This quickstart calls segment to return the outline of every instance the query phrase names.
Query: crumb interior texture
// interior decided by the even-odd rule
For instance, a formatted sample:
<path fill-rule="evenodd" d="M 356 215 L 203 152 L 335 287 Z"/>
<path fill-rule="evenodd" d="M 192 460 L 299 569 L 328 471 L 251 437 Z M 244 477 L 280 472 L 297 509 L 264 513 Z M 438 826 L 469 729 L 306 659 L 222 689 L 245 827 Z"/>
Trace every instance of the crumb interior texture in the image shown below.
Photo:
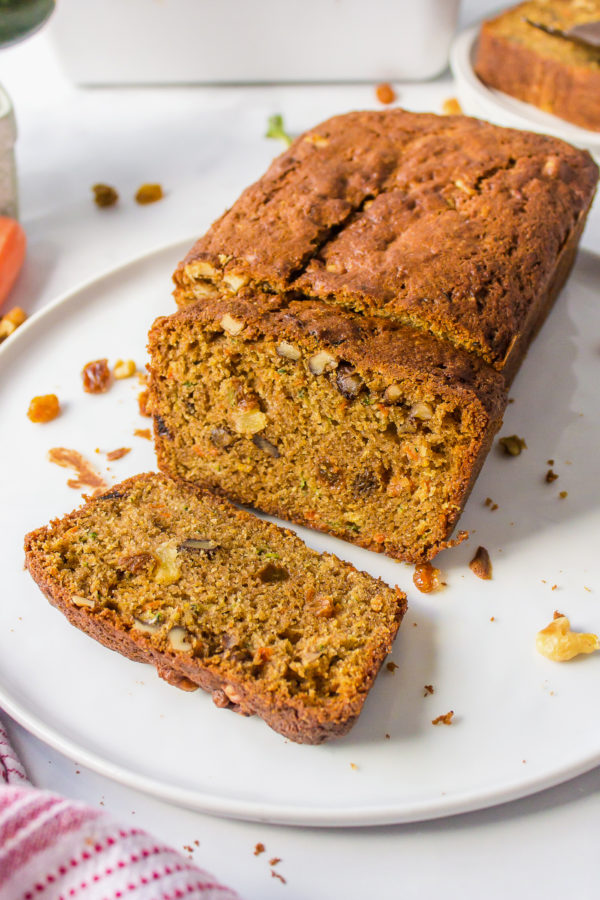
<path fill-rule="evenodd" d="M 155 664 L 161 677 L 185 689 L 203 688 L 211 692 L 215 703 L 246 715 L 258 714 L 274 729 L 297 742 L 316 743 L 346 733 L 357 718 L 379 668 L 391 647 L 406 606 L 404 594 L 333 556 L 308 549 L 296 535 L 235 508 L 225 500 L 157 474 L 145 474 L 123 482 L 75 512 L 26 536 L 26 564 L 39 586 L 72 623 L 105 644 L 131 658 Z"/>
<path fill-rule="evenodd" d="M 385 317 L 430 333 L 474 353 L 512 377 L 528 345 L 568 273 L 599 174 L 590 154 L 550 137 L 503 128 L 462 116 L 438 116 L 395 109 L 352 113 L 330 119 L 299 137 L 200 239 L 175 271 L 175 296 L 180 306 L 228 292 L 235 295 L 245 284 L 276 292 L 296 291 L 357 312 Z"/>
<path fill-rule="evenodd" d="M 448 540 L 499 424 L 505 403 L 504 383 L 499 373 L 465 352 L 458 351 L 428 335 L 379 319 L 338 310 L 318 301 L 285 302 L 247 290 L 237 297 L 196 306 L 157 321 L 150 332 L 152 406 L 159 467 L 172 476 L 219 491 L 237 501 L 406 561 L 417 562 L 434 556 Z"/>
<path fill-rule="evenodd" d="M 600 0 L 528 0 L 482 24 L 475 65 L 476 74 L 487 84 L 587 129 L 600 130 L 600 48 L 577 40 L 569 40 L 538 27 L 531 23 L 564 31 L 600 20 Z"/>

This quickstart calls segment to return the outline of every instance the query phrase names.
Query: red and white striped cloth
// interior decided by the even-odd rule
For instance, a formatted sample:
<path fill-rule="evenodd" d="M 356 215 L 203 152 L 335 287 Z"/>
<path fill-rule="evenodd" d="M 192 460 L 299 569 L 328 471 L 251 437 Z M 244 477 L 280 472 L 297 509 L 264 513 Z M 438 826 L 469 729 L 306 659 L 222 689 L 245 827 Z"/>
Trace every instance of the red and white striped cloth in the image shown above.
<path fill-rule="evenodd" d="M 171 848 L 162 844 L 141 829 L 120 826 L 107 814 L 47 791 L 39 791 L 32 787 L 20 762 L 14 753 L 5 731 L 0 722 L 0 900 L 142 900 L 239 900 L 238 895 Z"/>

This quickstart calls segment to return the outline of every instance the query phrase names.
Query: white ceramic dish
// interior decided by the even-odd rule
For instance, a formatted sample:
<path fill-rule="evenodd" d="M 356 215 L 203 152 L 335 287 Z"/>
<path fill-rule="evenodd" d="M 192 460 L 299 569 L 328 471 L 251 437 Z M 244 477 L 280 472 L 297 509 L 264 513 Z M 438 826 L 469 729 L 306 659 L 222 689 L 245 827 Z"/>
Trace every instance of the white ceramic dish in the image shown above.
<path fill-rule="evenodd" d="M 65 486 L 70 473 L 47 462 L 47 449 L 58 445 L 78 449 L 105 471 L 105 451 L 128 445 L 132 453 L 111 464 L 112 481 L 155 467 L 152 445 L 131 433 L 148 425 L 137 413 L 138 380 L 120 381 L 105 396 L 84 395 L 78 372 L 89 359 L 131 357 L 143 364 L 147 327 L 157 314 L 172 311 L 168 276 L 191 241 L 148 256 L 83 287 L 34 316 L 0 349 L 0 420 L 3 427 L 0 506 L 0 705 L 32 732 L 78 762 L 129 785 L 186 806 L 218 814 L 272 822 L 343 826 L 420 820 L 483 807 L 531 793 L 585 771 L 600 762 L 600 725 L 597 714 L 600 654 L 560 666 L 539 656 L 534 649 L 535 633 L 551 619 L 555 607 L 570 615 L 576 628 L 600 631 L 598 536 L 600 532 L 600 424 L 597 409 L 600 258 L 585 252 L 515 383 L 503 433 L 524 435 L 529 448 L 515 459 L 491 452 L 460 523 L 474 532 L 469 542 L 437 558 L 449 585 L 437 594 L 421 595 L 411 585 L 412 568 L 316 533 L 298 529 L 309 545 L 330 550 L 408 591 L 411 607 L 390 658 L 400 666 L 393 674 L 383 668 L 355 730 L 342 740 L 314 748 L 288 743 L 257 719 L 246 719 L 216 708 L 207 694 L 181 692 L 159 680 L 153 669 L 123 659 L 76 630 L 48 604 L 21 565 L 23 533 L 78 505 L 79 493 Z M 59 395 L 65 411 L 54 423 L 34 426 L 25 415 L 31 396 L 52 391 Z M 492 582 L 479 581 L 467 566 L 479 542 L 488 548 L 495 568 Z M 454 709 L 453 725 L 433 727 L 432 718 Z M 560 479 L 551 485 L 543 480 L 551 457 Z M 488 495 L 500 506 L 493 512 L 483 503 Z M 425 696 L 425 684 L 433 685 L 436 693 Z"/>
<path fill-rule="evenodd" d="M 596 158 L 600 158 L 600 133 L 581 128 L 499 91 L 489 88 L 480 81 L 473 69 L 480 25 L 462 31 L 455 39 L 451 47 L 450 64 L 456 83 L 456 91 L 463 110 L 467 114 L 486 119 L 500 125 L 553 135 L 581 148 L 588 149 Z"/>
<path fill-rule="evenodd" d="M 362 0 L 283 0 L 173 0 L 150 3 L 146 0 L 61 0 L 47 28 L 68 76 L 79 84 L 220 83 L 419 80 L 433 77 L 445 68 L 458 16 L 460 0 L 371 0 L 367 6 Z"/>

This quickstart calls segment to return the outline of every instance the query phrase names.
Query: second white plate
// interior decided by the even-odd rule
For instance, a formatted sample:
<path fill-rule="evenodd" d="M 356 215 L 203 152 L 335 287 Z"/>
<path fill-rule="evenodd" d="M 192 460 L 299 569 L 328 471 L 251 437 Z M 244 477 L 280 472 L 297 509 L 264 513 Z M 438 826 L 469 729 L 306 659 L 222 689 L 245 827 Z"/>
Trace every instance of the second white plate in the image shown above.
<path fill-rule="evenodd" d="M 480 25 L 462 31 L 455 39 L 451 49 L 450 64 L 456 83 L 457 94 L 465 114 L 482 118 L 503 126 L 518 128 L 552 135 L 587 150 L 600 159 L 600 133 L 584 129 L 539 109 L 535 106 L 521 101 L 509 95 L 488 87 L 480 81 L 473 68 L 474 64 Z"/>
<path fill-rule="evenodd" d="M 393 673 L 383 667 L 356 728 L 342 740 L 314 748 L 288 743 L 257 719 L 246 719 L 216 708 L 207 694 L 181 692 L 160 681 L 153 669 L 125 660 L 71 627 L 48 603 L 23 568 L 22 535 L 78 504 L 80 495 L 65 485 L 70 474 L 46 461 L 48 448 L 60 445 L 81 451 L 114 481 L 155 466 L 151 443 L 132 434 L 150 422 L 137 414 L 137 380 L 117 382 L 104 396 L 83 394 L 79 372 L 89 359 L 131 357 L 143 365 L 147 330 L 155 315 L 172 312 L 168 276 L 191 242 L 152 254 L 78 290 L 31 319 L 0 350 L 0 420 L 3 426 L 0 523 L 0 705 L 32 732 L 77 761 L 132 786 L 202 811 L 266 821 L 318 825 L 353 825 L 412 821 L 470 810 L 522 796 L 582 772 L 600 762 L 600 725 L 597 718 L 600 654 L 560 666 L 536 655 L 534 634 L 551 619 L 555 607 L 570 615 L 576 628 L 600 631 L 598 537 L 600 530 L 600 427 L 597 402 L 600 259 L 585 252 L 516 381 L 502 433 L 523 435 L 528 449 L 514 459 L 492 450 L 460 523 L 472 531 L 471 541 L 437 558 L 448 586 L 438 594 L 420 595 L 411 584 L 412 568 L 313 532 L 298 529 L 310 546 L 331 551 L 408 592 L 411 606 L 390 658 L 400 666 Z M 33 425 L 25 415 L 32 395 L 57 392 L 64 414 L 48 425 Z M 492 582 L 479 581 L 467 566 L 479 543 L 488 549 L 495 569 Z M 106 467 L 104 451 L 132 446 L 130 454 Z M 453 709 L 453 725 L 433 727 L 432 719 Z M 550 458 L 560 479 L 551 484 L 544 481 Z M 489 496 L 499 509 L 484 505 Z"/>

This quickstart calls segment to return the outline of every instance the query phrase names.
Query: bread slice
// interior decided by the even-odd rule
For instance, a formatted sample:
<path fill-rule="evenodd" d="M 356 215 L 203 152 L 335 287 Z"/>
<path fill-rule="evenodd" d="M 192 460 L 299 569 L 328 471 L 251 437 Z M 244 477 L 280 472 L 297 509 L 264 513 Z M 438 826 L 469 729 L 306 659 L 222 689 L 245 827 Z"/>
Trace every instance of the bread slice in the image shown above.
<path fill-rule="evenodd" d="M 295 742 L 314 744 L 345 734 L 356 720 L 383 661 L 391 646 L 406 608 L 405 595 L 328 554 L 320 554 L 306 547 L 294 534 L 232 507 L 229 503 L 158 474 L 147 474 L 128 479 L 69 515 L 27 535 L 25 545 L 27 568 L 49 600 L 76 626 L 105 645 L 134 660 L 153 664 L 162 678 L 186 690 L 200 687 L 211 693 L 216 704 L 246 715 L 258 714 L 271 727 Z"/>
<path fill-rule="evenodd" d="M 409 562 L 426 561 L 446 545 L 499 425 L 506 401 L 502 376 L 479 359 L 429 335 L 384 319 L 354 314 L 317 301 L 292 301 L 246 289 L 236 296 L 199 304 L 157 321 L 150 331 L 151 376 L 150 395 L 159 468 L 172 476 L 216 490 L 237 501 Z"/>
<path fill-rule="evenodd" d="M 548 33 L 534 26 L 532 22 L 564 31 L 578 25 L 600 20 L 600 0 L 528 0 L 483 23 L 480 33 L 475 64 L 475 72 L 485 84 L 533 105 L 586 129 L 600 131 L 600 48 Z"/>
<path fill-rule="evenodd" d="M 299 137 L 206 233 L 180 264 L 174 275 L 176 301 L 181 305 L 239 291 L 245 284 L 278 293 L 290 292 L 427 331 L 458 348 L 469 350 L 502 372 L 507 382 L 513 377 L 530 343 L 569 272 L 599 173 L 589 154 L 554 138 L 499 127 L 463 116 L 448 117 L 394 110 L 358 112 L 332 118 Z"/>

